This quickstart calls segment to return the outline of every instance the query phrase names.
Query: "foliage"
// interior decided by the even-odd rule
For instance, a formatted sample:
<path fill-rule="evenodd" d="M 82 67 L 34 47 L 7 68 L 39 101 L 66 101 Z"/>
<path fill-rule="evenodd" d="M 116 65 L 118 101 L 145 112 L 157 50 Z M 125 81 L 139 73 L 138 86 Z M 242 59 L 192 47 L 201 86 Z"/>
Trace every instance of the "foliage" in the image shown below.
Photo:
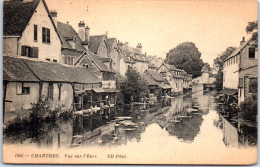
<path fill-rule="evenodd" d="M 43 100 L 46 98 L 42 98 L 38 103 L 32 104 L 33 108 L 29 111 L 23 111 L 26 112 L 30 112 L 29 117 L 20 118 L 18 117 L 11 123 L 7 126 L 4 132 L 5 136 L 10 139 L 11 139 L 12 142 L 21 141 L 30 138 L 32 139 L 32 142 L 36 142 L 52 129 L 59 128 L 59 124 L 64 121 L 67 121 L 72 118 L 72 113 L 59 107 L 52 110 L 50 102 L 47 100 Z"/>
<path fill-rule="evenodd" d="M 257 118 L 257 95 L 256 93 L 251 96 L 245 99 L 245 101 L 241 103 L 239 107 L 240 117 L 242 120 L 251 122 L 252 123 L 256 124 Z"/>
<path fill-rule="evenodd" d="M 170 50 L 168 54 L 167 52 L 166 58 L 166 62 L 177 67 L 177 68 L 185 70 L 187 73 L 192 74 L 192 77 L 195 78 L 199 76 L 201 76 L 201 70 L 204 65 L 204 64 L 201 58 L 201 54 L 198 50 L 194 43 L 190 42 L 185 42 L 178 45 L 178 46 L 173 49 Z"/>
<path fill-rule="evenodd" d="M 255 46 L 257 49 L 258 39 L 258 20 L 255 21 L 249 22 L 248 23 L 248 24 L 246 28 L 246 33 L 251 34 L 252 34 L 252 38 L 251 36 L 252 41 L 255 41 Z"/>
<path fill-rule="evenodd" d="M 235 47 L 228 47 L 227 49 L 220 54 L 214 59 L 214 68 L 217 70 L 221 70 L 223 69 L 223 65 L 224 61 L 228 56 L 232 54 L 232 52 L 237 48 Z"/>
<path fill-rule="evenodd" d="M 216 85 L 216 90 L 219 91 L 223 89 L 223 72 L 222 72 L 224 60 L 230 55 L 232 54 L 232 52 L 237 48 L 233 47 L 228 47 L 227 49 L 217 56 L 214 60 L 214 68 L 218 71 L 215 82 L 214 83 L 215 87 Z"/>
<path fill-rule="evenodd" d="M 131 67 L 129 67 L 126 73 L 126 77 L 127 77 L 125 82 L 121 84 L 120 88 L 124 99 L 125 104 L 126 103 L 128 103 L 132 101 L 140 101 L 142 97 L 146 96 L 148 91 L 148 85 L 143 78 L 137 71 L 137 70 Z"/>

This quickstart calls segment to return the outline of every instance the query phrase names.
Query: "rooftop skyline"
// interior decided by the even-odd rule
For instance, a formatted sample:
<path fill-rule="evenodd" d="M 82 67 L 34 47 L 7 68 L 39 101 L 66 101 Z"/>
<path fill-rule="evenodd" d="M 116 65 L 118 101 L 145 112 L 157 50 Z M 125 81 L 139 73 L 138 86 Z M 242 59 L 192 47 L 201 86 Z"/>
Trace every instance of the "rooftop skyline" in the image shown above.
<path fill-rule="evenodd" d="M 140 0 L 112 0 L 108 1 L 100 0 L 65 0 L 61 3 L 57 0 L 45 0 L 50 10 L 56 10 L 58 14 L 57 20 L 65 23 L 68 21 L 74 28 L 77 32 L 79 21 L 84 21 L 90 28 L 90 35 L 100 35 L 108 32 L 108 38 L 115 38 L 123 42 L 128 42 L 131 47 L 136 47 L 138 43 L 142 43 L 143 49 L 143 53 L 145 52 L 149 55 L 156 55 L 165 59 L 166 52 L 175 47 L 179 44 L 187 41 L 195 43 L 201 53 L 203 61 L 212 65 L 215 57 L 230 46 L 238 46 L 243 36 L 247 39 L 250 37 L 246 34 L 245 29 L 249 21 L 253 21 L 257 20 L 257 1 L 253 0 L 242 0 L 238 1 L 232 0 L 223 0 L 219 1 L 207 0 L 184 1 L 178 0 L 154 0 L 150 1 Z"/>

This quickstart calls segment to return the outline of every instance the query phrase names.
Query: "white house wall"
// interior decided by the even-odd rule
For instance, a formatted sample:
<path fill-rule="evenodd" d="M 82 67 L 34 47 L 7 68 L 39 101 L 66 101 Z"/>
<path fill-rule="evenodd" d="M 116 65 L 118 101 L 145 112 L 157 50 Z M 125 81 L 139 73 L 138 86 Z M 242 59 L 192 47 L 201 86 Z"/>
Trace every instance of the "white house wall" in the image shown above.
<path fill-rule="evenodd" d="M 227 62 L 225 62 L 225 64 L 223 68 L 223 87 L 226 88 L 237 89 L 238 87 L 239 71 L 238 73 L 239 67 L 239 61 L 237 61 L 237 63 L 234 63 L 227 65 Z"/>
<path fill-rule="evenodd" d="M 42 1 L 40 1 L 31 19 L 25 29 L 19 42 L 19 55 L 21 55 L 21 47 L 22 45 L 26 45 L 32 47 L 37 47 L 39 48 L 38 53 L 38 59 L 43 60 L 49 59 L 52 61 L 54 59 L 60 62 L 61 52 L 61 43 L 59 38 L 50 19 Z M 50 44 L 44 43 L 42 41 L 42 27 L 49 28 L 50 30 Z M 37 37 L 38 41 L 34 41 L 34 24 L 38 26 Z"/>
<path fill-rule="evenodd" d="M 17 55 L 18 51 L 17 49 L 18 49 L 17 45 L 18 41 L 18 37 L 4 37 L 3 40 L 3 54 L 6 55 L 13 55 L 13 56 Z"/>

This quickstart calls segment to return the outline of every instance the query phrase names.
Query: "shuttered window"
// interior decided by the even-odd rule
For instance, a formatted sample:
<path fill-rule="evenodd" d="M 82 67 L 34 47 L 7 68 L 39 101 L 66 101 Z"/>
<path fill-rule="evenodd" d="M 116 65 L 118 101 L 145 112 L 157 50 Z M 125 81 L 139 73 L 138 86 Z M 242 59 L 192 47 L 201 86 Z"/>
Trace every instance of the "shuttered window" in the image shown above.
<path fill-rule="evenodd" d="M 30 94 L 30 87 L 25 87 L 23 83 L 21 82 L 17 82 L 16 85 L 16 94 L 19 95 L 25 95 Z"/>
<path fill-rule="evenodd" d="M 43 27 L 42 30 L 42 42 L 45 43 L 50 43 L 50 29 Z"/>
<path fill-rule="evenodd" d="M 21 55 L 27 57 L 38 58 L 38 47 L 32 47 L 26 46 L 22 46 L 21 49 Z"/>

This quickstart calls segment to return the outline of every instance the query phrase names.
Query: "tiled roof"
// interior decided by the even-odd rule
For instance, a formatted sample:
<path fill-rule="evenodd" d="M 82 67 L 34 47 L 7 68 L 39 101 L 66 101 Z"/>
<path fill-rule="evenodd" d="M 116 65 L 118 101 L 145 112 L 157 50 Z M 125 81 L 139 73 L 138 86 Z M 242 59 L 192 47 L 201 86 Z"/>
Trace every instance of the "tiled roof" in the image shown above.
<path fill-rule="evenodd" d="M 24 62 L 23 59 L 20 59 L 11 57 L 3 56 L 3 80 L 10 81 L 23 81 L 38 82 L 40 81 L 34 74 L 27 66 Z"/>
<path fill-rule="evenodd" d="M 105 35 L 98 35 L 96 36 L 90 36 L 90 51 L 93 53 L 97 53 L 98 50 L 103 39 L 104 39 Z"/>
<path fill-rule="evenodd" d="M 116 38 L 108 38 L 107 40 L 106 38 L 107 50 L 110 55 L 110 51 L 111 52 L 113 48 L 112 48 L 114 43 L 118 42 L 117 41 Z"/>
<path fill-rule="evenodd" d="M 109 70 L 107 66 L 103 64 L 102 60 L 96 55 L 91 53 L 89 55 L 90 57 L 98 67 L 101 71 L 111 72 L 113 71 Z"/>
<path fill-rule="evenodd" d="M 137 54 L 141 54 L 139 50 L 136 48 L 128 46 L 126 46 L 126 50 L 127 50 L 132 53 Z"/>
<path fill-rule="evenodd" d="M 146 70 L 146 72 L 152 76 L 157 82 L 163 82 L 164 80 L 164 79 L 157 71 L 151 70 Z"/>
<path fill-rule="evenodd" d="M 62 42 L 62 47 L 64 48 L 73 49 L 71 45 L 68 42 L 69 39 L 73 39 L 75 36 L 75 50 L 79 51 L 83 51 L 85 50 L 83 46 L 81 45 L 82 41 L 79 37 L 77 33 L 73 28 L 71 25 L 59 22 L 57 22 L 57 26 L 58 32 L 60 35 Z"/>
<path fill-rule="evenodd" d="M 144 74 L 144 80 L 148 83 L 149 87 L 151 85 L 158 85 L 158 83 L 153 79 L 155 78 L 153 78 L 148 74 Z"/>
<path fill-rule="evenodd" d="M 23 79 L 25 81 L 40 81 L 38 80 L 49 82 L 59 82 L 80 83 L 97 83 L 101 82 L 90 70 L 84 67 L 67 66 L 59 64 L 52 62 L 34 61 L 32 60 L 19 58 L 9 57 L 4 57 L 4 61 L 6 59 L 5 66 L 8 66 L 10 62 L 15 62 L 17 63 L 13 66 L 16 67 L 16 71 L 14 72 L 16 77 L 19 80 Z M 33 75 L 30 74 L 35 74 L 33 78 Z M 22 72 L 19 73 L 19 71 L 22 71 Z M 26 73 L 24 72 L 23 71 L 26 71 Z"/>
<path fill-rule="evenodd" d="M 242 49 L 251 41 L 249 40 L 245 41 L 247 42 L 243 42 L 245 43 L 241 45 L 233 51 L 231 55 L 228 56 L 225 60 L 225 61 L 230 58 L 237 55 L 240 51 Z"/>
<path fill-rule="evenodd" d="M 28 24 L 32 16 L 40 1 L 42 1 L 43 4 L 47 12 L 51 22 L 56 32 L 57 28 L 50 14 L 47 4 L 46 4 L 45 0 L 33 0 L 30 2 L 25 2 L 17 0 L 12 0 L 10 1 L 4 1 L 3 14 L 3 35 L 19 36 L 21 35 Z M 61 36 L 57 33 L 58 36 L 61 41 Z"/>
<path fill-rule="evenodd" d="M 3 8 L 3 35 L 22 35 L 23 32 L 26 27 L 36 8 L 40 1 L 41 0 L 33 0 L 32 2 L 22 3 L 22 1 L 15 0 L 17 1 L 4 1 Z"/>

